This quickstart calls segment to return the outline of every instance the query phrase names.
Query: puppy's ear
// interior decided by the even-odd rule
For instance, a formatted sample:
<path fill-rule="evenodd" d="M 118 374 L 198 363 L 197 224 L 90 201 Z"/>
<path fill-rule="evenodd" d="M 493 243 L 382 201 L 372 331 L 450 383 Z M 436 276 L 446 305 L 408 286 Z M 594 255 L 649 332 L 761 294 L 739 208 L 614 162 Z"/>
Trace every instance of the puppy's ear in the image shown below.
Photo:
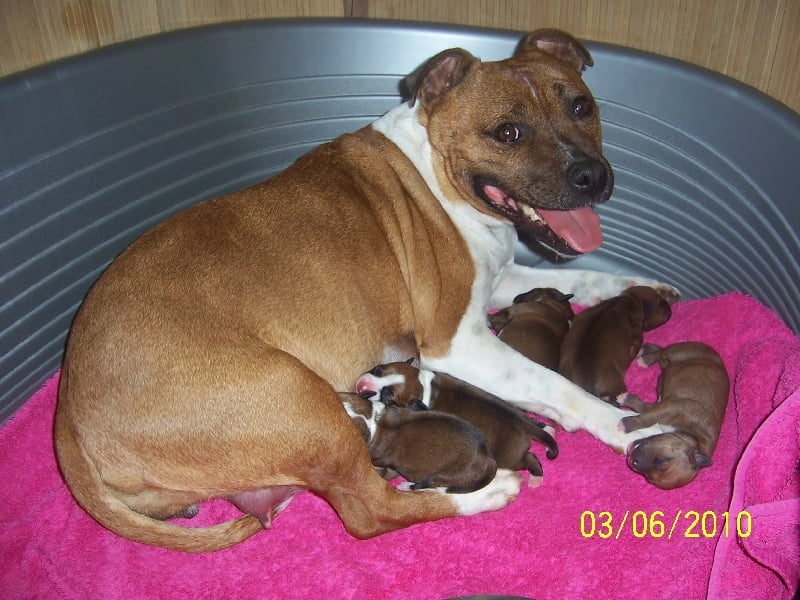
<path fill-rule="evenodd" d="M 418 411 L 425 411 L 429 408 L 418 398 L 412 398 L 408 406 L 411 410 Z"/>
<path fill-rule="evenodd" d="M 409 106 L 413 107 L 418 98 L 423 106 L 428 106 L 438 98 L 461 82 L 472 64 L 478 61 L 474 56 L 465 50 L 458 48 L 443 51 L 430 59 L 406 78 L 404 83 L 409 94 Z"/>
<path fill-rule="evenodd" d="M 587 49 L 573 37 L 566 32 L 556 29 L 547 28 L 533 31 L 522 39 L 515 52 L 515 56 L 528 52 L 537 51 L 546 53 L 568 64 L 580 73 L 588 66 L 590 67 L 594 65 L 593 59 Z"/>
<path fill-rule="evenodd" d="M 643 302 L 643 323 L 642 325 L 643 331 L 650 331 L 664 324 L 670 320 L 671 316 L 671 306 L 662 298 L 656 296 L 656 300 Z"/>
<path fill-rule="evenodd" d="M 698 469 L 708 467 L 713 464 L 711 458 L 702 452 L 698 449 L 694 449 L 694 459 L 695 465 Z"/>

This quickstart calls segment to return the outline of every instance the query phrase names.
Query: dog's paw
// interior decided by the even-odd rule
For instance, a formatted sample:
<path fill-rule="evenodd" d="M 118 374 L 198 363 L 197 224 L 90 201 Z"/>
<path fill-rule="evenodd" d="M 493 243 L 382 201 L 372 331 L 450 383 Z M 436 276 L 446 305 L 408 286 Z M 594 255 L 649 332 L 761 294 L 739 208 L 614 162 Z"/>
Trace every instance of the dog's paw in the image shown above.
<path fill-rule="evenodd" d="M 682 295 L 678 289 L 672 286 L 653 279 L 641 278 L 632 278 L 625 287 L 626 290 L 632 287 L 639 286 L 647 286 L 653 288 L 660 297 L 666 301 L 670 305 L 674 304 L 682 299 Z"/>
<path fill-rule="evenodd" d="M 449 494 L 460 515 L 467 516 L 483 512 L 500 510 L 516 499 L 520 491 L 522 480 L 518 473 L 505 469 L 498 469 L 494 479 L 481 489 L 465 494 Z"/>
<path fill-rule="evenodd" d="M 619 445 L 615 444 L 614 448 L 617 452 L 625 454 L 629 452 L 631 445 L 637 440 L 672 431 L 674 431 L 674 428 L 657 423 L 657 424 L 639 429 L 632 430 L 628 432 L 621 430 L 620 440 Z M 621 420 L 620 425 L 621 429 L 627 426 L 621 422 L 630 419 L 634 419 L 637 417 L 627 417 Z"/>
<path fill-rule="evenodd" d="M 528 478 L 528 488 L 535 488 L 540 487 L 543 481 L 543 476 L 538 476 L 530 475 Z"/>
<path fill-rule="evenodd" d="M 666 284 L 659 284 L 654 286 L 653 286 L 659 296 L 671 305 L 676 303 L 682 299 L 682 295 L 678 289 Z"/>

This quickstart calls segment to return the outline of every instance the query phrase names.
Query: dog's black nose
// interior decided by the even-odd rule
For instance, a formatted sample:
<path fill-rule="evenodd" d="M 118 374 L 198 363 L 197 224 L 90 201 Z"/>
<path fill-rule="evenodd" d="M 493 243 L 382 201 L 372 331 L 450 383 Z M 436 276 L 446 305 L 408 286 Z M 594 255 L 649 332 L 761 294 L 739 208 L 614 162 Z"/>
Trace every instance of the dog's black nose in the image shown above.
<path fill-rule="evenodd" d="M 567 171 L 567 179 L 569 184 L 574 190 L 586 195 L 595 196 L 605 190 L 608 182 L 608 173 L 606 168 L 600 161 L 589 158 L 577 160 L 570 165 Z"/>

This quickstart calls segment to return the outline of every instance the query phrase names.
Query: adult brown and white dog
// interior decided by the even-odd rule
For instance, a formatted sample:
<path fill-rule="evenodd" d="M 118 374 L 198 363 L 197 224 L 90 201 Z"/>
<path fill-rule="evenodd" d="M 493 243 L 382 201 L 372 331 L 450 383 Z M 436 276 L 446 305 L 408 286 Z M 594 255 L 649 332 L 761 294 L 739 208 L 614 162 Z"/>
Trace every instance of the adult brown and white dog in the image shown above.
<path fill-rule="evenodd" d="M 184 551 L 210 551 L 236 544 L 263 528 L 257 515 L 268 515 L 299 489 L 311 490 L 328 500 L 352 536 L 366 538 L 418 522 L 500 509 L 517 497 L 521 481 L 516 474 L 501 473 L 486 487 L 469 494 L 395 490 L 375 473 L 363 440 L 343 408 L 336 390 L 350 390 L 359 375 L 384 359 L 386 352 L 413 339 L 423 367 L 452 375 L 555 420 L 568 430 L 584 428 L 617 450 L 659 430 L 658 426 L 626 435 L 617 428 L 623 413 L 520 355 L 494 337 L 487 328 L 486 308 L 507 306 L 515 296 L 534 287 L 557 287 L 583 303 L 617 294 L 633 283 L 628 277 L 582 271 L 530 269 L 513 263 L 518 228 L 546 247 L 570 256 L 595 249 L 603 239 L 593 206 L 609 199 L 614 179 L 602 152 L 598 108 L 580 74 L 593 61 L 583 46 L 564 32 L 543 29 L 526 36 L 511 59 L 484 63 L 460 48 L 435 55 L 409 80 L 410 99 L 367 127 L 314 149 L 281 174 L 253 187 L 196 205 L 147 232 L 116 258 L 91 289 L 76 315 L 66 346 L 55 425 L 55 444 L 62 473 L 77 502 L 103 526 L 131 540 Z M 192 515 L 200 502 L 217 496 L 239 501 L 251 513 L 214 527 L 186 528 L 163 520 L 176 515 Z"/>

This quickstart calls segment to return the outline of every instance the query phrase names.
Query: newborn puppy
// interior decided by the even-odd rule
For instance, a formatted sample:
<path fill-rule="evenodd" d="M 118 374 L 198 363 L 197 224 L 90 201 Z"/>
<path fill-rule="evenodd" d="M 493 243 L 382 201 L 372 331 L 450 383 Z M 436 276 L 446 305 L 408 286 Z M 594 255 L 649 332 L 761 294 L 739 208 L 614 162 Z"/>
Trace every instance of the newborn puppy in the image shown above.
<path fill-rule="evenodd" d="M 620 425 L 628 432 L 657 423 L 673 427 L 675 432 L 661 434 L 638 440 L 629 449 L 627 463 L 633 470 L 644 475 L 649 482 L 663 489 L 670 489 L 686 485 L 696 477 L 699 470 L 712 464 L 711 457 L 719 436 L 729 394 L 729 377 L 720 356 L 709 346 L 698 342 L 683 342 L 663 348 L 650 344 L 644 345 L 639 361 L 646 366 L 657 362 L 663 370 L 657 383 L 658 403 L 646 404 L 634 395 L 628 395 L 624 403 L 641 414 L 623 418 Z"/>
<path fill-rule="evenodd" d="M 649 331 L 667 322 L 671 315 L 671 305 L 652 288 L 644 286 L 635 286 L 615 297 L 588 308 L 576 315 L 572 322 L 572 327 L 563 339 L 558 371 L 564 376 L 593 394 L 611 403 L 617 403 L 626 391 L 624 379 L 625 373 L 639 351 L 643 341 L 643 331 Z"/>
<path fill-rule="evenodd" d="M 378 401 L 372 401 L 358 394 L 340 394 L 345 410 L 358 427 L 366 441 L 373 464 L 377 467 L 392 469 L 404 477 L 408 483 L 401 488 L 413 490 L 442 487 L 449 493 L 468 493 L 484 487 L 495 477 L 497 466 L 483 437 L 477 429 L 461 419 L 443 413 L 433 412 L 418 412 L 398 406 L 386 406 Z"/>
<path fill-rule="evenodd" d="M 407 362 L 396 362 L 377 366 L 357 380 L 356 387 L 357 392 L 375 391 L 379 394 L 380 401 L 389 406 L 398 405 L 420 411 L 437 411 L 453 415 L 468 422 L 481 432 L 498 467 L 513 470 L 527 470 L 532 474 L 528 484 L 533 488 L 541 483 L 542 469 L 540 461 L 530 450 L 531 440 L 535 439 L 547 445 L 547 458 L 554 459 L 558 454 L 558 447 L 554 439 L 541 425 L 530 418 L 521 410 L 482 390 L 446 374 L 417 369 Z"/>
<path fill-rule="evenodd" d="M 554 288 L 536 288 L 515 298 L 512 305 L 488 317 L 489 323 L 501 340 L 528 358 L 552 370 L 558 370 L 562 340 L 569 330 L 574 313 L 569 302 L 572 295 L 566 295 Z"/>

